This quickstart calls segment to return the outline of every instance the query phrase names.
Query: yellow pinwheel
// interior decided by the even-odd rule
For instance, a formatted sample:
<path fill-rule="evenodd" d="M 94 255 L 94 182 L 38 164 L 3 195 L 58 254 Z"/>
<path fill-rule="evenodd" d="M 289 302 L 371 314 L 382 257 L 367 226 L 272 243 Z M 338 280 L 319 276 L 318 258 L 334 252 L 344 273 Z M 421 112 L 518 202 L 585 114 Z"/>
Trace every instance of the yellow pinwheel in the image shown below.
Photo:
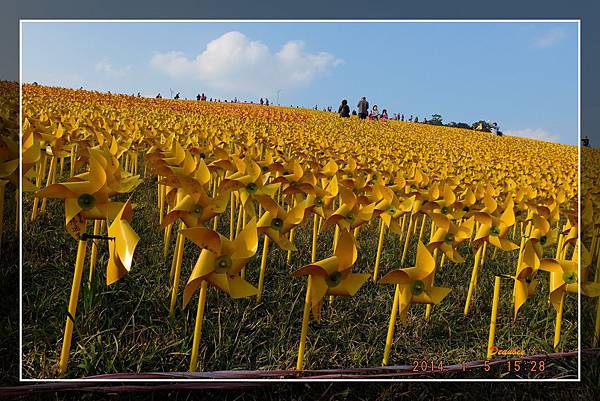
<path fill-rule="evenodd" d="M 257 294 L 257 289 L 240 276 L 240 271 L 256 252 L 258 243 L 256 223 L 253 218 L 246 226 L 235 240 L 231 241 L 214 231 L 201 227 L 190 228 L 181 230 L 183 236 L 191 240 L 202 249 L 184 291 L 183 300 L 183 308 L 187 306 L 193 294 L 200 288 L 200 297 L 196 319 L 190 366 L 190 371 L 195 371 L 197 367 L 198 349 L 200 339 L 207 285 L 210 284 L 223 291 L 233 298 L 242 298 Z"/>
<path fill-rule="evenodd" d="M 516 274 L 513 278 L 514 282 L 513 292 L 514 296 L 514 319 L 516 319 L 519 310 L 522 306 L 533 294 L 538 284 L 538 280 L 535 279 L 537 272 L 540 267 L 540 258 L 538 253 L 535 248 L 535 243 L 531 240 L 527 240 L 522 251 L 522 256 Z"/>
<path fill-rule="evenodd" d="M 257 224 L 258 232 L 267 236 L 276 243 L 281 249 L 295 251 L 296 247 L 285 235 L 295 226 L 302 222 L 305 214 L 306 206 L 303 202 L 298 204 L 287 212 L 272 199 L 270 197 L 262 195 L 256 195 L 256 198 L 266 211 L 259 220 Z"/>
<path fill-rule="evenodd" d="M 323 297 L 330 295 L 350 296 L 354 295 L 369 278 L 370 274 L 360 274 L 351 272 L 351 268 L 356 261 L 357 255 L 357 249 L 352 235 L 346 230 L 341 230 L 338 242 L 334 255 L 328 258 L 305 266 L 292 273 L 293 276 L 312 276 L 311 303 L 311 307 L 315 320 L 320 320 L 320 310 Z"/>
<path fill-rule="evenodd" d="M 130 225 L 132 217 L 132 206 L 129 199 L 123 206 L 108 228 L 109 246 L 109 256 L 106 277 L 107 286 L 117 281 L 123 276 L 130 271 L 133 259 L 133 255 L 136 247 L 139 241 L 139 237 Z"/>
<path fill-rule="evenodd" d="M 562 316 L 563 312 L 565 296 L 567 292 L 576 293 L 581 289 L 582 294 L 591 297 L 596 297 L 600 296 L 600 283 L 586 281 L 587 269 L 591 262 L 591 256 L 585 247 L 581 244 L 582 254 L 581 258 L 577 246 L 570 260 L 549 258 L 540 260 L 540 270 L 546 271 L 550 273 L 550 301 L 557 313 L 556 320 L 554 344 L 555 349 L 560 341 Z M 578 270 L 579 260 L 581 260 L 582 272 L 585 276 L 579 280 L 578 276 Z"/>
<path fill-rule="evenodd" d="M 485 242 L 487 242 L 496 247 L 503 250 L 510 251 L 520 248 L 511 241 L 505 238 L 510 228 L 515 223 L 515 219 L 513 205 L 513 201 L 510 200 L 500 217 L 494 217 L 491 213 L 485 211 L 493 208 L 495 211 L 496 208 L 492 206 L 492 202 L 479 212 L 475 213 L 475 219 L 481 224 L 475 236 L 474 243 L 476 246 Z"/>
<path fill-rule="evenodd" d="M 409 305 L 414 303 L 427 304 L 439 304 L 448 295 L 451 290 L 450 288 L 436 287 L 433 282 L 435 269 L 435 260 L 431 254 L 423 244 L 419 242 L 417 250 L 416 263 L 414 267 L 402 269 L 398 269 L 390 272 L 380 279 L 380 283 L 387 284 L 395 284 L 396 288 L 391 312 L 383 360 L 383 365 L 387 365 L 393 337 L 396 317 L 399 312 L 401 324 L 406 324 Z"/>
<path fill-rule="evenodd" d="M 456 263 L 464 263 L 464 258 L 457 249 L 465 241 L 471 238 L 472 233 L 474 226 L 474 218 L 472 217 L 458 225 L 449 220 L 444 214 L 432 213 L 429 215 L 438 228 L 427 246 L 429 252 L 439 248 L 449 259 Z"/>
<path fill-rule="evenodd" d="M 306 296 L 303 315 L 303 319 L 298 357 L 297 369 L 301 371 L 303 364 L 304 348 L 306 339 L 309 317 L 311 309 L 315 319 L 320 321 L 322 300 L 326 295 L 351 296 L 355 294 L 369 278 L 369 274 L 352 273 L 352 268 L 357 258 L 357 249 L 352 235 L 346 230 L 342 230 L 333 256 L 328 258 L 305 266 L 292 273 L 293 276 L 308 276 Z"/>
<path fill-rule="evenodd" d="M 414 267 L 399 269 L 390 272 L 381 278 L 380 283 L 385 284 L 397 284 L 399 292 L 398 304 L 401 323 L 405 324 L 409 305 L 414 303 L 429 304 L 439 304 L 448 294 L 452 290 L 449 288 L 435 287 L 432 281 L 433 275 L 435 268 L 435 261 L 433 257 L 426 247 L 420 242 L 417 250 L 416 263 Z"/>

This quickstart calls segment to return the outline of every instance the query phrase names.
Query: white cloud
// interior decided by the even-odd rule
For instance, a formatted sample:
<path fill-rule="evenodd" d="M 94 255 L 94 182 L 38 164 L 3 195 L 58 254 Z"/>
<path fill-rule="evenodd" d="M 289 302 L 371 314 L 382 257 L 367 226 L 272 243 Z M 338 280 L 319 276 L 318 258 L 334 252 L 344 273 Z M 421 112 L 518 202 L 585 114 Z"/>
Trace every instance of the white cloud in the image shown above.
<path fill-rule="evenodd" d="M 560 135 L 550 133 L 543 129 L 537 128 L 536 129 L 526 128 L 526 129 L 507 131 L 504 133 L 507 135 L 527 138 L 540 140 L 550 142 L 558 142 L 560 138 Z"/>
<path fill-rule="evenodd" d="M 95 71 L 103 74 L 110 77 L 122 77 L 126 75 L 130 72 L 131 68 L 130 66 L 126 66 L 122 68 L 117 68 L 115 67 L 107 61 L 103 60 L 95 64 Z"/>
<path fill-rule="evenodd" d="M 539 48 L 548 48 L 560 42 L 566 35 L 565 31 L 559 28 L 555 28 L 547 31 L 544 33 L 534 38 L 533 42 L 533 46 Z"/>
<path fill-rule="evenodd" d="M 198 80 L 214 89 L 236 94 L 242 93 L 263 96 L 278 89 L 291 89 L 305 86 L 328 73 L 343 61 L 328 52 L 308 53 L 303 41 L 287 41 L 278 52 L 272 52 L 266 45 L 259 41 L 253 41 L 239 31 L 231 31 L 208 43 L 205 49 L 193 59 L 188 58 L 183 52 L 177 51 L 155 54 L 150 61 L 151 66 L 173 78 Z"/>

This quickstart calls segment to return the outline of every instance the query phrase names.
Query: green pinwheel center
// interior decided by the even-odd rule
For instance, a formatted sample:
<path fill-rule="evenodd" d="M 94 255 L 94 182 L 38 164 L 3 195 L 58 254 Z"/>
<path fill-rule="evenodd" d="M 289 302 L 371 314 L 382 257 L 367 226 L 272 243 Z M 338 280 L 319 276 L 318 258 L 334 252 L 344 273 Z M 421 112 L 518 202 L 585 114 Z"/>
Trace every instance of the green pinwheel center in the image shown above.
<path fill-rule="evenodd" d="M 402 193 L 400 190 L 396 190 L 395 192 L 394 190 L 395 195 L 399 197 L 403 194 Z"/>
<path fill-rule="evenodd" d="M 539 240 L 542 245 L 545 245 L 547 241 L 547 236 L 545 235 L 543 235 Z"/>
<path fill-rule="evenodd" d="M 202 214 L 204 209 L 202 205 L 198 204 L 196 204 L 192 207 L 191 212 L 191 213 L 198 216 Z"/>
<path fill-rule="evenodd" d="M 389 180 L 387 184 L 388 186 L 392 186 L 395 185 L 395 181 L 393 180 Z"/>
<path fill-rule="evenodd" d="M 444 241 L 448 243 L 452 243 L 454 240 L 454 235 L 452 233 L 448 233 L 448 235 L 447 233 L 444 239 Z"/>
<path fill-rule="evenodd" d="M 201 159 L 205 159 L 206 158 L 206 154 L 202 152 L 202 153 L 199 154 L 199 155 Z"/>
<path fill-rule="evenodd" d="M 354 221 L 356 217 L 354 213 L 349 213 L 345 216 L 345 220 L 349 222 L 353 222 Z"/>
<path fill-rule="evenodd" d="M 348 173 L 347 174 L 347 178 L 353 178 L 353 174 L 350 172 Z"/>
<path fill-rule="evenodd" d="M 394 215 L 396 213 L 396 209 L 393 207 L 389 207 L 387 211 L 390 215 Z"/>
<path fill-rule="evenodd" d="M 269 167 L 265 165 L 266 166 L 263 166 L 262 165 L 261 170 L 263 173 L 267 173 L 269 171 Z"/>
<path fill-rule="evenodd" d="M 490 229 L 490 235 L 495 236 L 499 236 L 500 232 L 500 231 L 499 227 L 495 226 L 492 226 Z"/>
<path fill-rule="evenodd" d="M 517 210 L 515 213 L 515 217 L 516 215 L 517 217 L 521 215 L 522 213 L 522 211 L 521 210 Z"/>
<path fill-rule="evenodd" d="M 246 185 L 246 189 L 248 193 L 252 194 L 256 193 L 256 192 L 258 188 L 256 184 L 257 183 L 251 182 Z"/>
<path fill-rule="evenodd" d="M 447 206 L 445 206 L 441 208 L 441 213 L 445 215 L 446 214 L 450 211 L 449 210 Z"/>
<path fill-rule="evenodd" d="M 219 257 L 218 257 L 215 262 L 215 271 L 218 273 L 223 273 L 227 271 L 232 265 L 232 260 L 230 256 L 228 255 L 223 255 Z"/>
<path fill-rule="evenodd" d="M 315 205 L 319 207 L 324 205 L 324 201 L 322 197 L 319 196 L 315 198 Z"/>
<path fill-rule="evenodd" d="M 470 207 L 468 206 L 464 206 L 462 210 L 465 212 L 469 212 L 470 211 Z"/>
<path fill-rule="evenodd" d="M 410 288 L 413 295 L 417 296 L 423 293 L 425 289 L 425 283 L 421 280 L 416 280 L 411 286 Z"/>
<path fill-rule="evenodd" d="M 94 196 L 90 194 L 83 194 L 79 196 L 77 201 L 79 206 L 80 207 L 85 210 L 86 210 L 90 209 L 94 207 L 96 203 L 96 200 Z"/>
<path fill-rule="evenodd" d="M 282 229 L 283 225 L 283 220 L 279 218 L 274 218 L 271 222 L 271 228 L 278 231 Z"/>
<path fill-rule="evenodd" d="M 563 281 L 568 284 L 572 284 L 576 282 L 577 280 L 577 273 L 573 271 L 569 272 L 564 272 L 563 275 Z"/>
<path fill-rule="evenodd" d="M 338 286 L 341 282 L 342 281 L 342 277 L 341 273 L 336 271 L 329 275 L 326 280 L 326 284 L 331 288 Z"/>

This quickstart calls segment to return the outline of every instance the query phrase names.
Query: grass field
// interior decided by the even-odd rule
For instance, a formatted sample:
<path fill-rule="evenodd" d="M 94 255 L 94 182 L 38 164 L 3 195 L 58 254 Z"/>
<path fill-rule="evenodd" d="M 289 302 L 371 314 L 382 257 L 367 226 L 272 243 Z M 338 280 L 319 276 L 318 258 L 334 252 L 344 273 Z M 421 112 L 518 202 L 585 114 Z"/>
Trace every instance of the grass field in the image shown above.
<path fill-rule="evenodd" d="M 197 296 L 186 310 L 178 309 L 173 321 L 168 316 L 170 255 L 165 261 L 162 254 L 163 232 L 156 224 L 158 217 L 156 208 L 141 206 L 156 204 L 155 181 L 149 178 L 133 194 L 134 201 L 139 205 L 133 227 L 142 236 L 131 274 L 126 279 L 107 288 L 102 267 L 96 270 L 91 288 L 83 290 L 69 375 L 74 377 L 99 373 L 185 370 L 188 362 Z M 310 225 L 297 232 L 299 252 L 293 254 L 291 266 L 286 264 L 286 252 L 271 249 L 263 299 L 258 304 L 254 298 L 234 300 L 216 291 L 209 291 L 201 345 L 201 368 L 206 371 L 236 369 L 292 369 L 295 365 L 306 280 L 290 277 L 290 271 L 310 262 Z M 24 373 L 30 377 L 54 377 L 64 320 L 65 301 L 69 294 L 76 244 L 61 226 L 63 209 L 60 201 L 55 201 L 40 221 L 25 224 L 23 236 L 24 263 L 23 267 Z M 517 251 L 510 253 L 499 252 L 495 261 L 489 258 L 481 273 L 471 313 L 463 318 L 463 309 L 473 261 L 470 255 L 464 264 L 447 263 L 436 276 L 436 281 L 454 289 L 443 304 L 435 307 L 430 320 L 423 319 L 424 306 L 412 306 L 407 326 L 398 330 L 390 360 L 399 365 L 425 360 L 452 364 L 485 358 L 494 273 L 511 273 L 517 257 Z M 321 323 L 311 322 L 308 339 L 306 367 L 312 369 L 366 367 L 380 365 L 393 295 L 393 286 L 369 283 L 352 298 L 336 298 L 331 307 L 325 306 Z M 510 295 L 512 284 L 506 281 L 502 290 L 501 314 L 497 326 L 497 344 L 504 348 L 520 348 L 530 355 L 551 352 L 555 315 L 547 300 L 547 282 L 542 281 L 538 295 L 526 304 L 519 319 L 513 322 Z M 377 234 L 376 222 L 360 231 L 358 243 L 360 250 L 357 271 L 372 272 Z M 576 297 L 572 295 L 566 305 L 561 350 L 577 350 L 577 326 Z M 382 274 L 398 266 L 402 247 L 398 237 L 390 233 L 386 239 L 382 262 Z M 184 251 L 183 282 L 187 279 L 198 253 L 197 248 L 189 241 Z M 319 260 L 330 253 L 333 229 L 319 237 Z M 257 282 L 259 258 L 254 258 L 247 268 L 249 282 Z M 106 264 L 106 248 L 101 244 L 98 267 Z M 31 207 L 31 199 L 25 199 L 25 211 Z M 409 254 L 408 265 L 414 262 L 414 254 Z M 557 369 L 550 374 L 561 375 L 564 371 Z M 221 232 L 227 233 L 228 226 L 224 224 Z"/>

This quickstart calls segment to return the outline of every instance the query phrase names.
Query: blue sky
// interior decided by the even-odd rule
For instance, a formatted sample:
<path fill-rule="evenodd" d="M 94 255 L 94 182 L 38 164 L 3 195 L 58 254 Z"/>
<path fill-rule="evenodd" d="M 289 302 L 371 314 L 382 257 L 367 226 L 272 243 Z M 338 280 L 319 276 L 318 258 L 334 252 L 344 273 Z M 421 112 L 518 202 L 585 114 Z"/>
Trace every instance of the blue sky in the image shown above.
<path fill-rule="evenodd" d="M 337 107 L 341 99 L 346 98 L 353 107 L 361 95 L 388 112 L 429 118 L 434 113 L 442 114 L 445 122 L 460 121 L 471 123 L 480 119 L 497 121 L 502 130 L 511 134 L 577 145 L 578 107 L 577 23 L 209 23 L 56 23 L 24 22 L 22 33 L 22 81 L 52 85 L 155 96 L 159 92 L 168 98 L 171 88 L 185 98 L 195 98 L 197 93 L 204 92 L 208 97 L 255 100 L 264 96 L 274 101 L 279 88 L 281 105 Z"/>

